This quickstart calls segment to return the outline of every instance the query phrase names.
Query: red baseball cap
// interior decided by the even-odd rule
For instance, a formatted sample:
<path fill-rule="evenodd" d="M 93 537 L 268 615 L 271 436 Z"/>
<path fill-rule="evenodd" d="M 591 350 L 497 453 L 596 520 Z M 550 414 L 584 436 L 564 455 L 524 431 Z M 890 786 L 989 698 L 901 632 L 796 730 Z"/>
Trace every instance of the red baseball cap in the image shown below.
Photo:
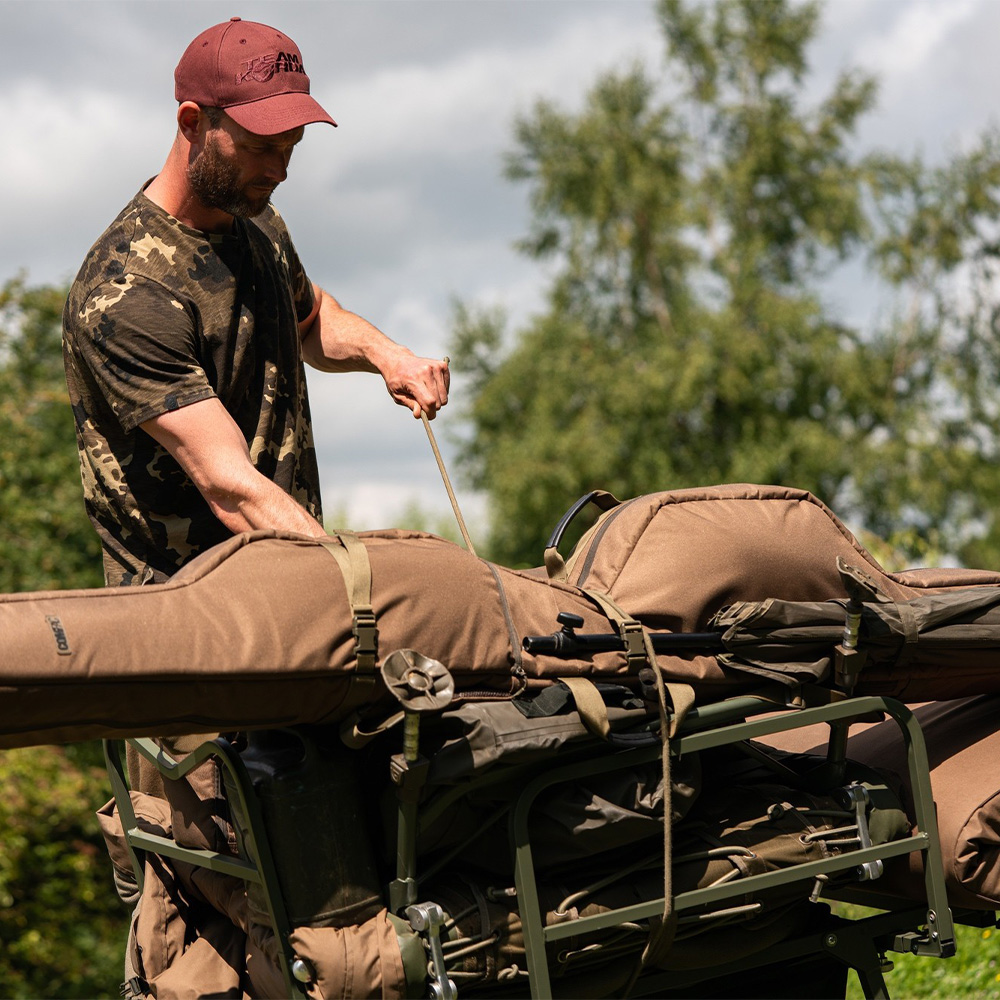
<path fill-rule="evenodd" d="M 290 38 L 273 27 L 235 17 L 200 33 L 188 46 L 175 70 L 175 96 L 178 102 L 192 101 L 202 106 L 222 108 L 240 126 L 258 135 L 273 135 L 315 122 L 336 123 L 309 93 L 310 86 L 299 49 Z"/>

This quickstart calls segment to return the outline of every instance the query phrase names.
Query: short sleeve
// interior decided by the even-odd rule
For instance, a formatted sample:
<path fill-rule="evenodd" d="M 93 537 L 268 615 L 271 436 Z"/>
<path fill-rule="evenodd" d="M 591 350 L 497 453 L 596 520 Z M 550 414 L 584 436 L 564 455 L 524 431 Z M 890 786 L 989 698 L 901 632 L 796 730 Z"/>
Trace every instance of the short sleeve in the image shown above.
<path fill-rule="evenodd" d="M 198 348 L 197 324 L 190 305 L 182 302 L 156 281 L 128 274 L 93 289 L 67 330 L 67 348 L 113 412 L 123 429 L 128 433 L 148 419 L 216 395 L 206 375 Z"/>

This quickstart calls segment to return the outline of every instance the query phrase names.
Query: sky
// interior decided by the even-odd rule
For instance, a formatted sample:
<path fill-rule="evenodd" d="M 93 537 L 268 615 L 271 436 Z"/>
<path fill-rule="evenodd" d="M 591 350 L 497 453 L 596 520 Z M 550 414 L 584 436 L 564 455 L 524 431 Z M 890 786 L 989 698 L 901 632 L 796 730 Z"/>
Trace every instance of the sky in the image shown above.
<path fill-rule="evenodd" d="M 658 71 L 665 59 L 653 4 L 644 0 L 203 0 L 0 0 L 0 118 L 6 125 L 0 160 L 0 282 L 23 272 L 30 283 L 71 281 L 89 247 L 140 186 L 161 168 L 175 131 L 172 69 L 189 41 L 204 28 L 234 16 L 270 23 L 297 41 L 316 96 L 340 126 L 311 125 L 273 202 L 285 218 L 310 277 L 396 340 L 427 356 L 447 355 L 453 302 L 504 306 L 514 327 L 544 306 L 547 272 L 513 247 L 529 226 L 528 190 L 503 178 L 503 154 L 513 148 L 513 122 L 541 97 L 573 110 L 599 74 L 639 61 Z M 851 65 L 879 75 L 879 109 L 863 121 L 858 141 L 935 159 L 963 146 L 994 121 L 1000 96 L 1000 63 L 994 52 L 1000 32 L 1000 2 L 988 0 L 829 0 L 812 54 L 815 94 Z M 310 374 L 310 392 L 325 507 L 338 525 L 359 529 L 403 525 L 414 503 L 438 521 L 451 516 L 448 501 L 422 424 L 390 400 L 377 376 Z M 474 540 L 485 532 L 485 502 L 461 486 L 454 445 L 461 432 L 462 385 L 456 377 L 452 401 L 433 424 Z M 846 304 L 864 294 L 862 275 L 837 287 Z"/>

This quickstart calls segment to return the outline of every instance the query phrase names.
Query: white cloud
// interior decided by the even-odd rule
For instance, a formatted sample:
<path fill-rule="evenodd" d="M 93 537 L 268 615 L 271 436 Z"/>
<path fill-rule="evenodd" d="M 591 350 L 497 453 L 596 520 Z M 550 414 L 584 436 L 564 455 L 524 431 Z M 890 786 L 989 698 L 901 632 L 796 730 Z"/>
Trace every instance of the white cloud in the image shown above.
<path fill-rule="evenodd" d="M 553 38 L 516 47 L 486 43 L 433 64 L 420 61 L 418 52 L 408 64 L 378 68 L 373 74 L 333 85 L 328 98 L 319 87 L 316 94 L 333 108 L 345 136 L 343 156 L 330 169 L 338 172 L 360 164 L 384 164 L 387 158 L 403 157 L 396 162 L 401 169 L 415 157 L 430 156 L 439 159 L 465 156 L 506 145 L 514 112 L 528 108 L 538 96 L 548 94 L 575 101 L 600 71 L 640 55 L 651 56 L 659 52 L 658 36 L 650 33 L 647 23 L 621 20 L 607 16 L 572 20 Z"/>
<path fill-rule="evenodd" d="M 863 118 L 858 132 L 863 148 L 883 148 L 907 155 L 919 152 L 936 161 L 974 141 L 989 123 L 1000 86 L 1000 64 L 994 56 L 995 40 L 1000 29 L 1000 5 L 993 0 L 878 0 L 835 0 L 824 5 L 822 31 L 811 47 L 815 72 L 808 89 L 812 100 L 825 93 L 834 74 L 851 67 L 874 75 L 879 85 L 876 109 Z"/>
<path fill-rule="evenodd" d="M 927 61 L 946 44 L 954 29 L 974 16 L 982 5 L 975 0 L 922 0 L 903 4 L 894 4 L 896 15 L 888 32 L 865 39 L 855 52 L 860 63 L 874 68 L 893 86 L 901 86 L 915 73 L 927 73 Z"/>
<path fill-rule="evenodd" d="M 454 521 L 455 528 L 448 533 L 456 537 L 458 530 L 443 482 L 439 477 L 436 482 L 388 484 L 383 480 L 357 480 L 346 486 L 324 487 L 325 519 L 329 527 L 349 527 L 353 530 L 370 530 L 395 527 L 411 527 L 405 516 L 415 506 L 426 519 L 426 530 L 441 531 L 438 525 L 443 521 L 450 529 Z M 459 507 L 475 547 L 484 542 L 486 535 L 485 498 L 476 494 L 457 492 Z"/>
<path fill-rule="evenodd" d="M 423 296 L 411 295 L 395 301 L 389 311 L 387 321 L 387 328 L 396 331 L 405 331 L 405 341 L 417 353 L 443 353 L 434 349 L 441 343 L 442 327 L 442 316 Z"/>
<path fill-rule="evenodd" d="M 25 266 L 36 280 L 58 280 L 74 274 L 88 248 L 144 179 L 158 171 L 169 145 L 170 109 L 162 120 L 139 100 L 126 95 L 112 102 L 106 94 L 87 87 L 68 92 L 30 79 L 9 88 L 0 100 L 7 138 L 0 162 L 0 188 L 6 193 L 2 228 L 5 233 L 18 232 L 18 240 L 5 239 L 0 247 L 0 264 L 7 275 Z"/>

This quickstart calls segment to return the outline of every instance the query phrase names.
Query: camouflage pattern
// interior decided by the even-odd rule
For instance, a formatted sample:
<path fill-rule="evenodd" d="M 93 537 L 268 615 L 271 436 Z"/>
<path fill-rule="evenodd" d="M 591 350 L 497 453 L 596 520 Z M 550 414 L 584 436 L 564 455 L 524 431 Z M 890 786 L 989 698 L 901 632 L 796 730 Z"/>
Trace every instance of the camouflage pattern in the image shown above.
<path fill-rule="evenodd" d="M 90 250 L 70 291 L 63 318 L 66 377 L 76 425 L 86 508 L 103 544 L 106 583 L 110 585 L 162 582 L 192 557 L 230 536 L 178 463 L 138 425 L 158 415 L 214 396 L 219 398 L 245 435 L 253 465 L 320 519 L 319 482 L 297 323 L 311 313 L 315 296 L 279 214 L 270 207 L 254 220 L 236 219 L 232 235 L 207 235 L 184 226 L 139 192 Z"/>

